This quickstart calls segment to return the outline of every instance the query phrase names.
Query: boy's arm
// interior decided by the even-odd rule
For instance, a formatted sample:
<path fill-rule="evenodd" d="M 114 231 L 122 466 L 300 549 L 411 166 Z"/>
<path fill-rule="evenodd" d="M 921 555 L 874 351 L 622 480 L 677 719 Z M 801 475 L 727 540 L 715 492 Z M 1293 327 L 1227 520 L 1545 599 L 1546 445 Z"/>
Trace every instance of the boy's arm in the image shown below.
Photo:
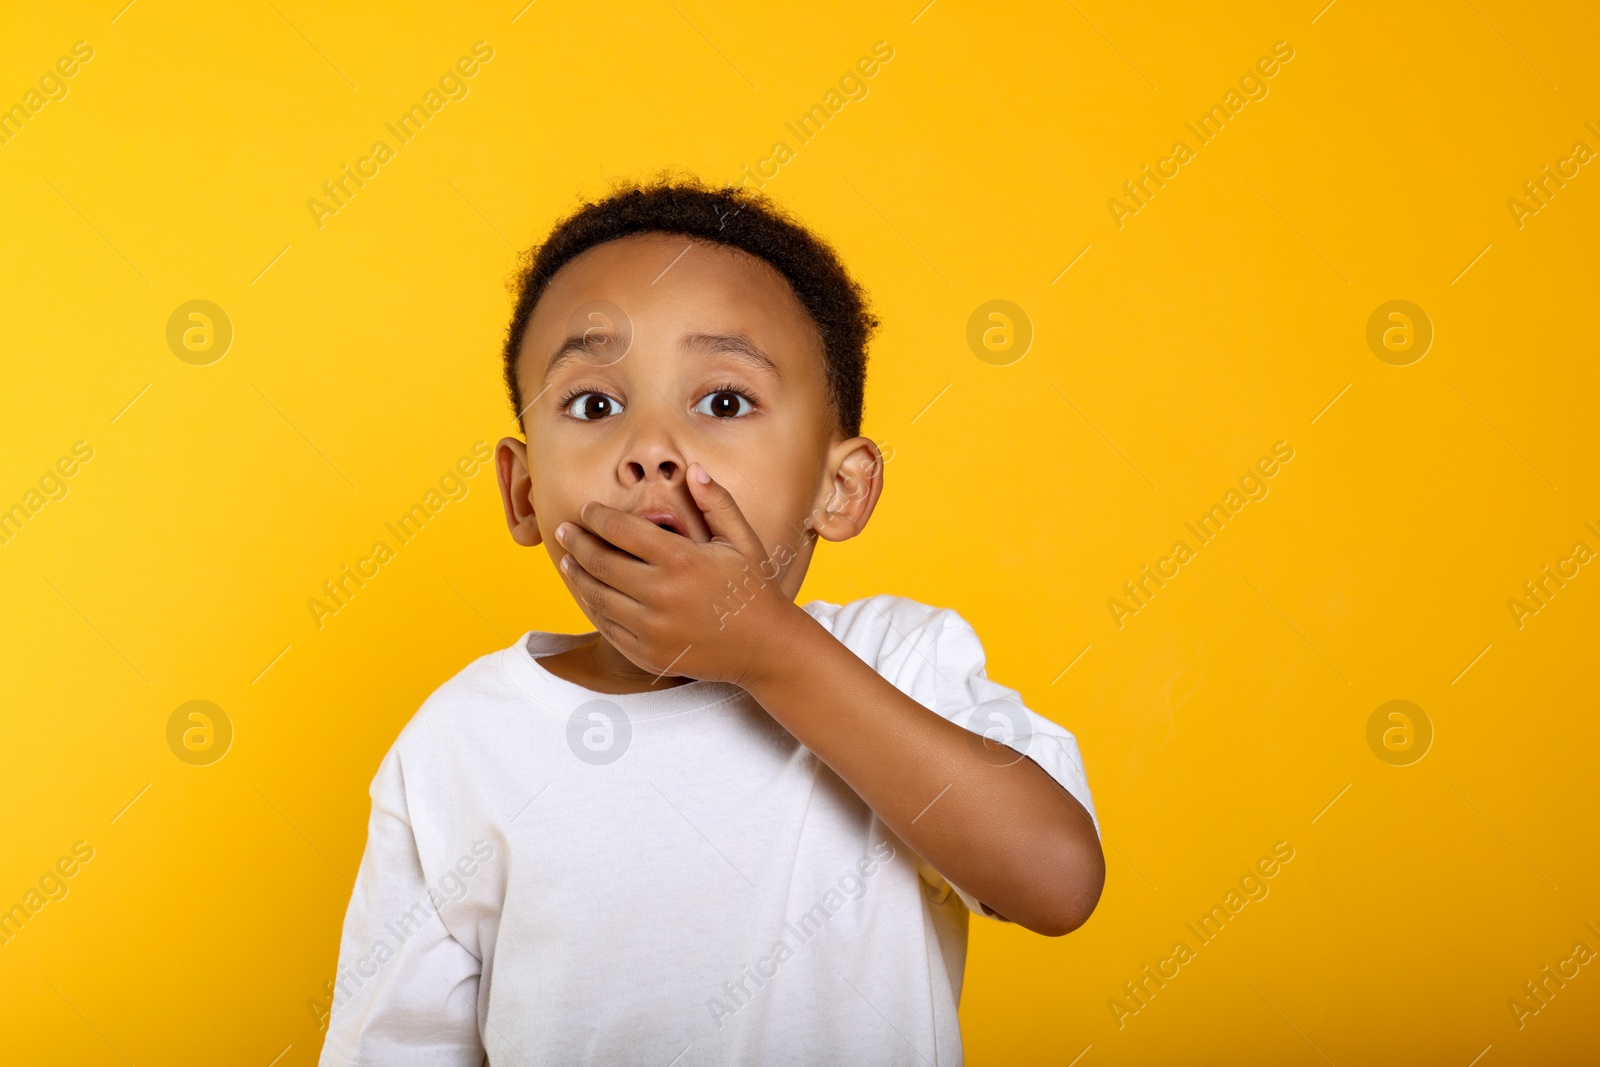
<path fill-rule="evenodd" d="M 319 1062 L 323 1067 L 342 1067 L 351 1063 L 440 1067 L 478 1067 L 485 1059 L 477 1021 L 477 987 L 482 964 L 448 932 L 438 913 L 439 898 L 428 886 L 412 825 L 399 754 L 391 748 L 370 785 L 372 804 L 367 841 L 343 925 L 328 1028 Z"/>
<path fill-rule="evenodd" d="M 1057 936 L 1082 926 L 1097 904 L 1104 881 L 1104 861 L 1097 832 L 1083 805 L 1030 758 L 999 762 L 986 753 L 982 737 L 916 702 L 864 662 L 797 606 L 773 634 L 775 654 L 743 684 L 775 719 L 841 776 L 903 841 L 948 879 L 1000 915 L 1042 934 Z"/>
<path fill-rule="evenodd" d="M 556 534 L 569 553 L 561 569 L 595 626 L 619 651 L 645 668 L 736 683 L 749 691 L 776 720 L 842 777 L 902 840 L 952 882 L 1002 916 L 1043 934 L 1058 936 L 1079 927 L 1093 911 L 1103 887 L 1104 861 L 1097 832 L 1085 808 L 1037 764 L 1024 757 L 1000 766 L 975 733 L 939 715 L 896 688 L 769 582 L 731 615 L 708 604 L 707 591 L 745 582 L 752 570 L 769 566 L 766 551 L 725 488 L 697 478 L 698 464 L 687 481 L 715 537 L 709 545 L 691 542 L 628 513 L 593 503 L 584 508 L 585 529 L 563 526 Z"/>

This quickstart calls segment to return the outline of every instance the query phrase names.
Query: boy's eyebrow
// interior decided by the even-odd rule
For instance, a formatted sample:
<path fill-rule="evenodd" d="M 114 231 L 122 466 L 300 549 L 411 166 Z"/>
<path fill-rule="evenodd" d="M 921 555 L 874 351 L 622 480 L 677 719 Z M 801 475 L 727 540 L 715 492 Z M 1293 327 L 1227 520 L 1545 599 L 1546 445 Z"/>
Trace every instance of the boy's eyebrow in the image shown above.
<path fill-rule="evenodd" d="M 685 336 L 682 343 L 685 348 L 711 353 L 725 353 L 780 378 L 782 374 L 776 364 L 760 347 L 742 334 L 715 334 L 693 333 Z"/>
<path fill-rule="evenodd" d="M 757 345 L 743 334 L 721 334 L 693 333 L 685 336 L 682 343 L 685 348 L 706 353 L 724 353 L 780 378 L 782 374 L 775 362 Z M 604 355 L 607 346 L 615 343 L 615 338 L 607 332 L 590 329 L 566 338 L 550 358 L 545 369 L 544 379 L 546 383 L 562 365 L 573 359 Z"/>
<path fill-rule="evenodd" d="M 551 356 L 547 363 L 544 374 L 544 383 L 547 384 L 557 369 L 569 361 L 578 358 L 588 358 L 603 355 L 607 346 L 616 344 L 616 338 L 606 331 L 589 328 L 578 334 L 568 336 Z"/>

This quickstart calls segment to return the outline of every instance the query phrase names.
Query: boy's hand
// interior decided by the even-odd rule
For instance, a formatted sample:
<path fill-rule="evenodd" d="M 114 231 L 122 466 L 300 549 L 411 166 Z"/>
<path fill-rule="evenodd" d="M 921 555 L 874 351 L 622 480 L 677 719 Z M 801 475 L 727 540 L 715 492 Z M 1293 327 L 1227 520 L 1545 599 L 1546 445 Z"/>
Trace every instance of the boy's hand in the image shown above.
<path fill-rule="evenodd" d="M 581 510 L 582 525 L 563 523 L 556 531 L 557 540 L 567 551 L 559 566 L 577 601 L 598 631 L 632 662 L 653 673 L 735 683 L 745 687 L 780 650 L 787 629 L 803 611 L 779 588 L 780 571 L 729 493 L 696 463 L 690 466 L 686 482 L 713 538 L 704 544 L 663 529 L 641 517 L 592 501 Z"/>
<path fill-rule="evenodd" d="M 646 519 L 590 501 L 578 522 L 563 524 L 556 537 L 568 552 L 559 562 L 575 597 L 598 631 L 629 660 L 650 673 L 731 682 L 747 690 L 770 716 L 839 776 L 911 850 L 994 912 L 1053 937 L 1080 926 L 1093 910 L 1104 886 L 1104 856 L 1091 818 L 1081 804 L 1037 763 L 1024 757 L 1000 766 L 974 741 L 978 734 L 924 706 L 890 682 L 790 599 L 779 586 L 786 545 L 767 551 L 729 493 L 692 464 L 687 482 L 713 537 L 704 544 L 661 529 Z"/>

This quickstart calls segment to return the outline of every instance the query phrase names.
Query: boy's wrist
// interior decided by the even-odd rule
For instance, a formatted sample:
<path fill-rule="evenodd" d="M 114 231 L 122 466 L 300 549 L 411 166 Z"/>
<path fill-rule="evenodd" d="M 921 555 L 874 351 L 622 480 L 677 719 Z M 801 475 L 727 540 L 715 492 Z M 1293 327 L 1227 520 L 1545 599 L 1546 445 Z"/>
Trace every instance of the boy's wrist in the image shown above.
<path fill-rule="evenodd" d="M 806 670 L 814 664 L 817 637 L 831 637 L 823 626 L 801 606 L 785 598 L 780 603 L 775 603 L 762 624 L 763 638 L 759 652 L 753 658 L 753 667 L 738 683 L 761 702 L 763 694 L 803 684 Z"/>

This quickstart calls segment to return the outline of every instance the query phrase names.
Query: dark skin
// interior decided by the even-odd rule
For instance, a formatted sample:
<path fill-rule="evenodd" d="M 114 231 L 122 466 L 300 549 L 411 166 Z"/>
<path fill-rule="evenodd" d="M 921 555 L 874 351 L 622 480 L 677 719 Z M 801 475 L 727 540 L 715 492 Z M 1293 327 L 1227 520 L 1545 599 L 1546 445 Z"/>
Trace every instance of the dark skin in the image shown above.
<path fill-rule="evenodd" d="M 645 234 L 608 242 L 584 253 L 559 270 L 535 308 L 518 360 L 527 441 L 503 438 L 495 456 L 508 527 L 519 545 L 544 545 L 597 634 L 591 641 L 539 662 L 551 673 L 599 693 L 637 693 L 700 679 L 735 683 L 848 784 L 915 853 L 992 910 L 1040 934 L 1059 937 L 1086 922 L 1103 890 L 1105 858 L 1083 806 L 1033 761 L 994 747 L 900 692 L 794 603 L 818 540 L 845 541 L 865 528 L 883 489 L 883 460 L 870 438 L 843 438 L 826 387 L 821 336 L 789 285 L 768 263 L 737 250 L 670 234 Z"/>

